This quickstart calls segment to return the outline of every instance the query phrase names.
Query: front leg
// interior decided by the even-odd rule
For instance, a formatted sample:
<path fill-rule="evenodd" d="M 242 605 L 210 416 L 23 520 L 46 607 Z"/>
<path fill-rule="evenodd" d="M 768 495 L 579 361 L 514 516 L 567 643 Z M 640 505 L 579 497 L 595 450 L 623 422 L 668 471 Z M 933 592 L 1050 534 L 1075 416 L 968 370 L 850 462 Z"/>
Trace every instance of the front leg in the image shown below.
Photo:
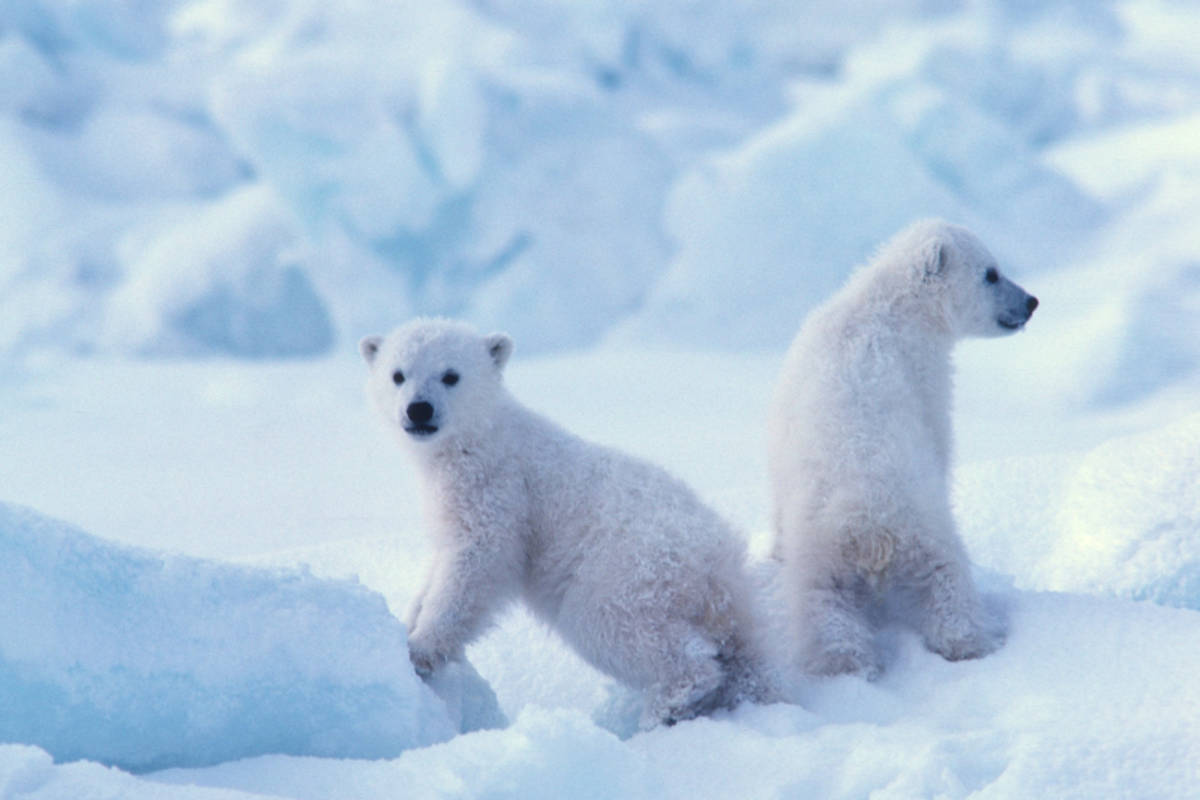
<path fill-rule="evenodd" d="M 979 658 L 990 653 L 1003 644 L 1005 637 L 1003 621 L 995 618 L 985 609 L 965 561 L 958 553 L 926 552 L 923 568 L 914 570 L 914 584 L 911 589 L 917 600 L 918 619 L 917 626 L 928 648 L 951 661 Z"/>
<path fill-rule="evenodd" d="M 487 627 L 495 610 L 516 593 L 517 583 L 510 559 L 490 548 L 474 546 L 437 554 L 427 582 L 427 588 L 414 604 L 409 639 L 410 660 L 419 675 L 427 677 L 447 661 L 461 660 L 464 648 Z"/>

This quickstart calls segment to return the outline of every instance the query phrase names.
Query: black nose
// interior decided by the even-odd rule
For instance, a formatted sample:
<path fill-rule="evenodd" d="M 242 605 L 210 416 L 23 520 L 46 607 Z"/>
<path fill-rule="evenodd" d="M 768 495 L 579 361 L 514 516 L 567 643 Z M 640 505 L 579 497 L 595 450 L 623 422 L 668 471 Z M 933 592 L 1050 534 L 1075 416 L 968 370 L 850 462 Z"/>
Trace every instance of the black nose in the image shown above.
<path fill-rule="evenodd" d="M 1028 312 L 1031 314 L 1038 306 L 1039 302 L 1035 296 L 1029 296 L 1026 303 Z"/>
<path fill-rule="evenodd" d="M 406 414 L 411 421 L 418 424 L 424 424 L 429 422 L 432 418 L 434 409 L 432 405 L 427 402 L 421 401 L 409 404 L 406 410 Z"/>

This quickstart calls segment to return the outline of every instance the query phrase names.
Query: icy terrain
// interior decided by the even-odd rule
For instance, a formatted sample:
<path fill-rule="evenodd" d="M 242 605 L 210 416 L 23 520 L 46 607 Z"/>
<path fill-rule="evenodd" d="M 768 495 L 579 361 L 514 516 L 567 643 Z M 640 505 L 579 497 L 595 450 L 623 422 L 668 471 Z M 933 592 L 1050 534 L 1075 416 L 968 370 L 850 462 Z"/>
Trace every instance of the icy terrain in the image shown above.
<path fill-rule="evenodd" d="M 283 753 L 365 758 L 395 756 L 404 750 L 451 738 L 456 733 L 504 723 L 487 688 L 445 677 L 441 700 L 408 669 L 405 630 L 389 613 L 383 598 L 354 584 L 320 581 L 301 571 L 257 570 L 127 549 L 97 540 L 25 509 L 0 505 L 0 583 L 5 614 L 0 634 L 0 740 L 40 744 L 62 760 L 91 759 L 143 772 L 164 765 L 208 765 L 253 754 Z"/>
<path fill-rule="evenodd" d="M 798 704 L 753 708 L 634 736 L 627 696 L 584 664 L 524 613 L 514 612 L 467 653 L 513 723 L 375 761 L 264 756 L 248 730 L 220 742 L 241 751 L 226 765 L 132 776 L 85 763 L 52 764 L 44 749 L 0 747 L 0 784 L 11 797 L 79 798 L 82 785 L 102 796 L 359 798 L 463 796 L 605 797 L 798 796 L 993 797 L 1187 796 L 1196 784 L 1200 741 L 1194 729 L 1200 703 L 1193 676 L 1200 659 L 1200 613 L 1122 598 L 1152 597 L 1175 606 L 1197 606 L 1195 542 L 1196 416 L 1076 452 L 1027 450 L 1051 425 L 978 405 L 961 409 L 961 451 L 981 457 L 964 465 L 958 487 L 960 520 L 990 596 L 1007 608 L 1013 630 L 1004 649 L 981 662 L 950 664 L 925 651 L 911 633 L 885 632 L 888 671 L 877 684 L 850 679 L 798 683 Z M 2 440 L 30 453 L 74 451 L 56 482 L 47 455 L 1 477 L 45 507 L 65 507 L 74 487 L 87 497 L 131 498 L 143 520 L 120 517 L 124 538 L 210 555 L 219 550 L 251 567 L 152 557 L 123 545 L 91 543 L 127 572 L 141 564 L 159 593 L 156 607 L 130 606 L 137 614 L 178 615 L 182 630 L 154 632 L 105 620 L 106 607 L 129 594 L 125 584 L 87 582 L 93 601 L 63 575 L 52 599 L 25 595 L 23 610 L 57 608 L 66 618 L 46 630 L 23 611 L 19 629 L 64 638 L 37 663 L 51 677 L 70 659 L 91 670 L 110 652 L 138 670 L 160 658 L 178 660 L 187 679 L 217 669 L 214 696 L 243 697 L 244 711 L 308 698 L 313 716 L 367 672 L 413 703 L 412 672 L 371 655 L 372 640 L 395 644 L 403 635 L 358 586 L 315 581 L 356 575 L 400 612 L 418 586 L 429 553 L 417 513 L 413 473 L 375 424 L 358 392 L 362 367 L 352 353 L 334 360 L 276 366 L 264 382 L 257 366 L 226 363 L 179 365 L 164 382 L 161 365 L 75 361 L 69 386 L 39 378 L 5 388 Z M 775 357 L 593 353 L 513 362 L 510 383 L 517 394 L 577 431 L 667 463 L 745 529 L 761 555 L 766 535 L 759 425 L 730 432 L 730 420 L 761 419 Z M 106 476 L 85 467 L 120 449 L 124 426 L 55 430 L 62 416 L 108 419 L 123 404 L 138 404 L 148 431 L 176 425 L 170 447 L 201 466 L 172 475 L 163 452 Z M 328 483 L 322 502 L 295 509 L 222 491 L 239 482 L 255 485 L 264 470 L 286 476 L 301 496 L 309 480 Z M 294 439 L 335 419 L 343 442 L 297 460 Z M 378 717 L 367 712 L 344 723 L 350 745 L 367 748 Z M 989 371 L 978 353 L 960 353 L 964 394 Z M 246 619 L 253 607 L 228 585 L 236 580 L 259 588 L 267 615 Z M 253 417 L 258 457 L 246 460 L 232 445 Z M 107 528 L 118 514 L 94 501 L 74 514 Z M 255 674 L 299 682 L 278 696 L 262 697 Z M 443 727 L 450 710 L 427 704 L 410 722 Z M 95 747 L 115 741 L 101 727 L 75 728 L 75 739 Z M 124 713 L 164 737 L 176 729 L 131 706 Z M 89 684 L 141 698 L 120 677 L 102 673 Z M 242 541 L 204 540 L 203 531 L 232 524 L 245 535 Z M 223 477 L 208 476 L 204 452 L 227 450 Z M 1086 429 L 1096 436 L 1136 421 L 1094 417 Z M 196 711 L 195 698 L 174 690 L 161 695 L 179 711 Z M 178 742 L 155 738 L 153 747 L 131 735 L 123 742 L 157 754 Z M 297 399 L 295 386 L 350 386 Z M 256 554 L 253 531 L 280 532 Z M 213 639 L 184 635 L 197 624 L 211 626 Z M 82 628 L 96 646 L 68 648 Z M 158 574 L 167 561 L 184 566 L 181 577 Z M 237 789 L 242 795 L 206 793 L 189 785 Z M 324 690 L 303 677 L 329 669 Z M 277 570 L 293 564 L 309 564 L 312 576 Z M 671 399 L 679 394 L 706 398 L 682 407 Z M 52 540 L 28 551 L 60 554 Z M 195 750 L 177 757 L 183 765 L 206 756 Z M 289 602 L 301 590 L 314 596 L 308 605 Z M 615 386 L 610 376 L 620 368 L 629 383 Z M 178 425 L 180 406 L 188 408 L 192 423 Z M 1078 544 L 1082 524 L 1092 544 Z M 138 401 L 158 386 L 155 402 Z"/>
<path fill-rule="evenodd" d="M 1192 797 L 1200 778 L 1200 239 L 1200 10 L 1186 0 L 904 0 L 900 2 L 659 2 L 204 0 L 28 0 L 0 5 L 0 461 L 0 798 L 77 798 L 710 797 Z M 795 681 L 795 703 L 751 708 L 632 736 L 630 698 L 517 609 L 467 652 L 471 664 L 427 688 L 405 665 L 402 615 L 429 562 L 413 470 L 367 411 L 355 341 L 418 313 L 448 313 L 515 336 L 508 381 L 518 398 L 580 434 L 663 463 L 738 525 L 760 558 L 769 544 L 764 411 L 781 355 L 802 318 L 893 230 L 927 214 L 971 225 L 1042 304 L 1023 334 L 958 348 L 956 514 L 982 583 L 1012 621 L 1006 647 L 980 662 L 946 664 L 902 631 L 881 634 L 888 665 L 882 680 Z"/>
<path fill-rule="evenodd" d="M 531 353 L 613 341 L 669 344 L 704 339 L 706 346 L 776 348 L 803 315 L 885 236 L 917 216 L 939 214 L 971 225 L 1026 278 L 1080 266 L 1107 279 L 1103 298 L 1121 297 L 1128 333 L 1094 337 L 1113 357 L 1092 375 L 1098 395 L 1120 398 L 1118 371 L 1152 344 L 1155 297 L 1171 298 L 1181 319 L 1195 290 L 1193 234 L 1174 225 L 1196 212 L 1197 21 L 1190 5 L 1160 0 L 1114 3 L 918 0 L 858 3 L 850 14 L 837 3 L 771 2 L 548 3 L 532 0 L 418 3 L 215 0 L 159 2 L 30 0 L 0 9 L 0 171 L 9 192 L 0 215 L 0 353 L 59 351 L 168 355 L 225 354 L 262 358 L 315 354 L 414 313 L 446 313 L 509 329 Z M 1151 383 L 1198 359 L 1185 323 L 1166 353 L 1137 366 Z M 1108 286 L 1151 269 L 1159 276 L 1136 292 Z M 1079 298 L 1095 314 L 1098 298 Z"/>

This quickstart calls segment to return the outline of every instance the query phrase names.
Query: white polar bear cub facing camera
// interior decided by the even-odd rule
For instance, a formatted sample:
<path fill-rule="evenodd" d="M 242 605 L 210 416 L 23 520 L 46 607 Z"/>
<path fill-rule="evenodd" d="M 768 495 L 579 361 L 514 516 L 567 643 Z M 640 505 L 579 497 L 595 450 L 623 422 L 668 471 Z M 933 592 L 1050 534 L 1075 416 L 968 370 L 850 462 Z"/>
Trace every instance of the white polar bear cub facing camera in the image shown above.
<path fill-rule="evenodd" d="M 741 539 L 682 483 L 653 465 L 581 440 L 520 405 L 505 389 L 501 374 L 514 345 L 506 334 L 480 335 L 464 323 L 419 318 L 385 337 L 365 337 L 359 347 L 369 365 L 368 394 L 417 462 L 423 482 L 425 515 L 436 545 L 433 566 L 408 615 L 410 657 L 417 671 L 426 677 L 448 660 L 456 660 L 506 602 L 519 598 L 593 666 L 647 694 L 642 726 L 673 722 L 747 699 L 765 699 Z"/>
<path fill-rule="evenodd" d="M 873 622 L 880 611 L 917 629 L 929 649 L 953 661 L 984 656 L 1004 642 L 1003 623 L 985 611 L 970 574 L 969 563 L 951 514 L 948 479 L 951 451 L 951 351 L 955 340 L 968 336 L 1000 336 L 1022 329 L 1038 301 L 1002 275 L 985 246 L 965 228 L 935 220 L 916 223 L 897 235 L 829 301 L 810 315 L 788 350 L 769 418 L 769 458 L 776 532 L 775 555 L 782 560 L 794 607 L 801 665 L 810 674 L 860 673 L 874 678 L 882 666 L 873 645 Z"/>

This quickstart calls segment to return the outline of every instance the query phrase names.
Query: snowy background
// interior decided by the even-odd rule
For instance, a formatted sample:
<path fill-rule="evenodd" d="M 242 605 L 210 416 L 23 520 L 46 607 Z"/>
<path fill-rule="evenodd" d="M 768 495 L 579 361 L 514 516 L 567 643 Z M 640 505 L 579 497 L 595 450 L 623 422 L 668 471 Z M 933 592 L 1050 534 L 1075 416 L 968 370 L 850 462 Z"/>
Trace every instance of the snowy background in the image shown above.
<path fill-rule="evenodd" d="M 0 799 L 513 797 L 1189 797 L 1200 783 L 1200 106 L 1200 8 L 1185 0 L 684 1 L 409 0 L 12 0 L 0 3 L 0 686 Z M 401 614 L 428 560 L 411 467 L 367 411 L 355 341 L 418 314 L 452 314 L 517 339 L 508 381 L 516 396 L 581 434 L 664 463 L 739 526 L 760 557 L 768 545 L 764 410 L 784 348 L 805 314 L 898 227 L 932 214 L 972 226 L 1041 305 L 1025 333 L 958 348 L 956 513 L 982 583 L 1012 617 L 1008 645 L 983 661 L 948 665 L 901 631 L 882 634 L 889 666 L 882 680 L 800 681 L 796 700 L 630 736 L 629 698 L 517 609 L 467 653 L 471 662 L 426 687 L 408 669 Z"/>

